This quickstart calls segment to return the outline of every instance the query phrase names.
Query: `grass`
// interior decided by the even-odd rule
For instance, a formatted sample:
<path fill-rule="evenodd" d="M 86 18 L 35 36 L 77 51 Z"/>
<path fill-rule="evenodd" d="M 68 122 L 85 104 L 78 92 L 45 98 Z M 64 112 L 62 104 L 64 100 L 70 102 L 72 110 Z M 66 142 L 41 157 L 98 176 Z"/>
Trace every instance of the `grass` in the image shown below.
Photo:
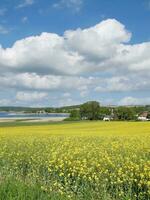
<path fill-rule="evenodd" d="M 1 184 L 0 191 L 0 200 L 10 200 L 8 199 L 15 200 L 45 200 L 49 199 L 58 200 L 65 200 L 61 195 L 57 194 L 52 194 L 51 192 L 51 195 L 46 194 L 44 191 L 42 191 L 40 186 L 39 185 L 31 186 L 26 184 L 21 181 L 19 181 L 15 179 L 9 179 L 5 181 L 5 184 Z"/>
<path fill-rule="evenodd" d="M 1 124 L 0 130 L 0 199 L 14 200 L 23 200 L 30 199 L 35 200 L 39 199 L 44 200 L 68 200 L 66 199 L 78 200 L 146 200 L 150 199 L 150 122 L 91 122 L 87 122 L 66 122 L 47 124 L 33 124 L 17 122 L 16 124 Z"/>
<path fill-rule="evenodd" d="M 54 122 L 50 121 L 51 122 L 28 122 L 28 121 L 27 119 L 25 123 L 24 119 L 23 121 L 21 120 L 15 120 L 17 121 L 9 122 L 0 122 L 0 127 L 11 127 L 26 126 L 37 126 L 41 125 L 40 126 L 44 125 L 48 125 L 59 124 L 57 125 L 62 124 L 63 124 L 74 123 L 72 122 L 60 121 L 56 122 L 58 121 Z M 80 123 L 82 123 L 81 121 Z"/>

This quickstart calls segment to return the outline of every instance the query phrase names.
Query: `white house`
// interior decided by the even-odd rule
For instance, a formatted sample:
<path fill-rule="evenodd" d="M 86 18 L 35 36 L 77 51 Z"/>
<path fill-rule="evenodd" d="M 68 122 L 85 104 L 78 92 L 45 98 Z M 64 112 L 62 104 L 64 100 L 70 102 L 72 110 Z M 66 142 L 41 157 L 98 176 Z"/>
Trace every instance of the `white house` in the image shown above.
<path fill-rule="evenodd" d="M 148 112 L 146 111 L 142 113 L 138 116 L 138 120 L 143 121 L 148 121 L 149 120 L 148 117 Z"/>
<path fill-rule="evenodd" d="M 143 121 L 148 121 L 147 117 L 141 116 L 140 117 L 139 115 L 138 120 Z"/>
<path fill-rule="evenodd" d="M 103 119 L 103 121 L 111 121 L 113 118 L 110 116 L 105 116 Z"/>

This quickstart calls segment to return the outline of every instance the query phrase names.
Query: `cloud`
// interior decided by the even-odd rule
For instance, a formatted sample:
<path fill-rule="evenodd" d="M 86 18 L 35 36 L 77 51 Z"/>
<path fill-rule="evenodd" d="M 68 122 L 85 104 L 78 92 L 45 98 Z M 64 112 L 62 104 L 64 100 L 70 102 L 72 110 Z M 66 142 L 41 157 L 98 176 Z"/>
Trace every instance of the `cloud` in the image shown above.
<path fill-rule="evenodd" d="M 0 34 L 4 34 L 4 35 L 9 33 L 9 30 L 2 25 L 0 25 Z"/>
<path fill-rule="evenodd" d="M 98 95 L 102 93 L 111 92 L 111 94 L 115 92 L 124 93 L 131 91 L 139 92 L 143 89 L 146 93 L 150 92 L 150 58 L 149 54 L 150 50 L 150 42 L 145 42 L 137 44 L 130 44 L 132 33 L 126 29 L 125 25 L 114 19 L 108 19 L 102 21 L 94 26 L 84 29 L 68 30 L 61 36 L 54 33 L 43 33 L 36 36 L 32 36 L 16 41 L 11 47 L 7 48 L 0 47 L 0 90 L 10 89 L 14 89 L 15 92 L 25 91 L 31 96 L 30 94 L 38 91 L 40 93 L 60 92 L 61 94 L 70 93 L 68 94 L 76 93 L 80 96 L 77 97 L 86 99 L 94 94 Z M 21 100 L 22 93 L 17 94 L 17 98 Z M 65 99 L 70 99 L 74 100 L 72 96 L 66 96 Z"/>
<path fill-rule="evenodd" d="M 134 74 L 130 74 L 127 76 L 116 76 L 108 78 L 104 78 L 99 81 L 97 81 L 97 85 L 98 85 L 94 90 L 97 92 L 119 92 L 134 91 L 138 91 L 142 90 L 145 91 L 149 91 L 150 89 L 150 75 L 140 76 L 142 75 Z"/>
<path fill-rule="evenodd" d="M 83 4 L 83 0 L 59 0 L 57 3 L 53 4 L 53 7 L 56 8 L 65 8 L 72 9 L 76 12 L 79 12 Z"/>
<path fill-rule="evenodd" d="M 15 7 L 17 8 L 19 8 L 17 9 L 22 8 L 33 5 L 34 4 L 34 0 L 24 0 L 24 1 Z"/>
<path fill-rule="evenodd" d="M 81 101 L 75 100 L 71 98 L 63 98 L 58 101 L 58 105 L 56 106 L 60 107 L 65 106 L 77 105 L 81 104 Z"/>
<path fill-rule="evenodd" d="M 88 90 L 84 90 L 80 92 L 80 96 L 83 98 L 88 96 L 89 95 L 89 91 Z"/>
<path fill-rule="evenodd" d="M 129 96 L 130 97 L 125 97 L 119 101 L 118 105 L 149 105 L 150 103 L 150 97 L 144 98 L 137 98 Z"/>
<path fill-rule="evenodd" d="M 63 97 L 70 97 L 71 95 L 71 94 L 67 92 L 63 94 Z"/>
<path fill-rule="evenodd" d="M 66 31 L 64 35 L 67 40 L 66 41 L 69 47 L 75 51 L 76 51 L 82 55 L 87 59 L 88 57 L 95 62 L 102 62 L 112 57 L 116 54 L 120 44 L 122 43 L 129 42 L 129 41 L 131 37 L 131 33 L 126 30 L 124 25 L 123 25 L 119 22 L 113 19 L 108 19 L 110 20 L 105 20 L 93 27 L 91 27 L 87 29 L 81 30 L 83 29 L 78 29 L 74 31 Z"/>
<path fill-rule="evenodd" d="M 23 74 L 16 74 L 18 75 L 12 74 L 6 74 L 5 76 L 3 75 L 0 76 L 0 88 L 12 88 L 30 90 L 37 90 L 52 91 L 75 90 L 83 91 L 87 90 L 88 86 L 92 85 L 92 81 L 90 77 L 89 78 L 70 76 L 62 76 L 46 75 L 42 75 L 40 76 L 34 73 L 34 74 L 29 73 L 25 73 Z"/>
<path fill-rule="evenodd" d="M 16 99 L 20 101 L 29 102 L 27 101 L 31 102 L 36 101 L 40 101 L 44 99 L 48 96 L 48 94 L 43 92 L 39 93 L 40 92 L 18 92 L 16 95 Z"/>
<path fill-rule="evenodd" d="M 0 99 L 0 106 L 7 106 L 11 104 L 11 101 L 8 99 Z"/>
<path fill-rule="evenodd" d="M 9 71 L 28 72 L 34 72 L 40 74 L 79 74 L 91 72 L 99 72 L 109 70 L 117 70 L 123 67 L 127 70 L 137 70 L 142 67 L 142 69 L 149 67 L 146 62 L 149 62 L 149 58 L 146 52 L 149 48 L 149 44 L 146 43 L 144 44 L 133 46 L 123 44 L 130 40 L 131 35 L 125 28 L 122 24 L 115 20 L 110 19 L 104 21 L 93 27 L 86 29 L 78 29 L 74 31 L 66 31 L 63 37 L 53 33 L 43 33 L 39 36 L 32 36 L 15 42 L 11 48 L 3 49 L 1 46 L 0 53 L 0 64 L 1 68 L 4 68 Z M 138 60 L 134 60 L 135 58 L 135 53 L 139 53 L 139 58 L 145 58 L 143 63 L 141 63 L 142 59 Z M 135 52 L 135 49 L 140 50 Z M 138 65 L 137 67 L 134 65 Z M 128 65 L 127 67 L 126 62 Z"/>
<path fill-rule="evenodd" d="M 17 74 L 11 74 L 1 75 L 0 78 L 0 88 L 1 90 L 11 88 L 18 90 L 26 90 L 52 92 L 62 92 L 65 94 L 63 95 L 68 95 L 72 92 L 78 92 L 81 97 L 85 97 L 89 96 L 92 91 L 98 94 L 109 92 L 109 93 L 118 92 L 122 92 L 135 91 L 137 92 L 142 90 L 143 91 L 149 92 L 150 90 L 150 77 L 149 75 L 145 76 L 129 75 L 128 77 L 122 76 L 116 76 L 108 78 L 102 77 L 101 78 L 97 76 L 97 77 L 92 76 L 88 77 L 77 76 L 73 76 L 47 75 L 38 75 L 34 73 L 21 73 Z"/>
<path fill-rule="evenodd" d="M 50 95 L 55 97 L 55 104 L 61 98 L 61 102 L 65 102 L 66 99 L 70 99 L 74 100 L 74 96 L 73 98 L 72 95 L 78 97 L 78 103 L 79 99 L 83 98 L 85 99 L 89 97 L 95 98 L 93 94 L 96 93 L 100 95 L 106 93 L 111 93 L 113 98 L 113 92 L 118 92 L 123 94 L 127 92 L 138 92 L 142 91 L 148 93 L 150 90 L 150 75 L 145 76 L 141 76 L 131 75 L 127 77 L 123 76 L 116 76 L 108 78 L 102 77 L 96 77 L 92 76 L 88 77 L 75 76 L 45 75 L 38 75 L 34 73 L 23 73 L 19 74 L 8 74 L 0 76 L 0 91 L 6 90 L 10 90 L 15 89 L 15 91 L 23 90 L 28 91 L 30 97 L 36 90 L 36 94 L 41 93 L 45 93 Z M 102 99 L 103 104 L 110 104 L 109 99 L 105 98 L 105 100 Z M 127 104 L 126 100 L 119 101 L 119 104 Z M 111 104 L 117 104 L 118 100 L 114 100 Z M 61 97 L 57 95 L 61 93 L 63 93 Z M 130 100 L 130 104 L 132 104 L 131 100 L 127 99 L 128 101 Z M 22 94 L 24 101 L 26 100 Z M 40 101 L 39 97 L 36 101 Z M 147 101 L 148 102 L 149 98 Z"/>
<path fill-rule="evenodd" d="M 72 31 L 66 31 L 63 37 L 53 33 L 43 33 L 38 36 L 33 36 L 20 40 L 16 41 L 12 47 L 6 49 L 0 48 L 0 71 L 4 70 L 7 71 L 27 73 L 47 74 L 64 75 L 62 74 L 70 75 L 74 75 L 90 73 L 97 73 L 106 72 L 117 73 L 117 74 L 126 72 L 127 73 L 135 72 L 140 73 L 145 72 L 150 69 L 150 59 L 149 54 L 150 46 L 150 42 L 138 44 L 131 45 L 125 43 L 128 43 L 131 37 L 131 33 L 126 30 L 124 25 L 117 21 L 113 19 L 109 19 L 103 21 L 95 26 L 87 29 L 79 29 Z"/>
<path fill-rule="evenodd" d="M 79 56 L 76 52 L 72 52 L 65 50 L 65 43 L 64 39 L 56 34 L 48 33 L 43 33 L 39 36 L 34 36 L 18 41 L 10 48 L 5 49 L 1 48 L 0 51 L 0 58 L 2 59 L 0 62 L 0 71 L 5 65 L 5 69 L 9 71 L 31 72 L 35 72 L 41 74 L 77 74 L 80 69 L 74 66 L 76 65 L 78 66 L 81 59 L 82 59 L 80 55 Z"/>

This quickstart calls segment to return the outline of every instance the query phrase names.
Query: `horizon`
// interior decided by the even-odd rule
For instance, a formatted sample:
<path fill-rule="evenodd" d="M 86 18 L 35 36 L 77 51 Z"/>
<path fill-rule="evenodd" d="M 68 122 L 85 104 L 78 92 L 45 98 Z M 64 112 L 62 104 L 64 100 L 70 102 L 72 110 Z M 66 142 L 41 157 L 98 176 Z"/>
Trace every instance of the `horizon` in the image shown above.
<path fill-rule="evenodd" d="M 47 0 L 21 0 L 9 1 L 2 0 L 0 3 L 0 107 L 30 107 L 34 108 L 47 107 L 57 107 L 79 105 L 87 101 L 94 99 L 103 105 L 126 106 L 139 106 L 150 105 L 150 58 L 149 54 L 150 48 L 150 30 L 149 26 L 150 16 L 150 0 L 137 0 L 122 2 L 118 0 L 114 1 L 94 0 L 94 4 L 92 0 L 53 0 L 50 2 Z"/>
<path fill-rule="evenodd" d="M 27 106 L 28 107 L 24 106 L 9 106 L 11 105 L 5 106 L 0 106 L 0 110 L 2 108 L 23 108 L 21 109 L 26 108 L 35 109 L 33 108 L 38 109 L 43 109 L 48 108 L 57 109 L 65 107 L 74 107 L 83 105 L 85 103 L 87 102 L 85 102 L 82 104 L 68 105 L 69 106 L 65 105 L 67 106 L 56 107 L 46 106 L 37 107 Z M 149 104 L 141 105 L 143 104 L 139 105 L 101 105 L 100 103 L 100 107 L 145 107 L 150 106 L 150 104 Z"/>

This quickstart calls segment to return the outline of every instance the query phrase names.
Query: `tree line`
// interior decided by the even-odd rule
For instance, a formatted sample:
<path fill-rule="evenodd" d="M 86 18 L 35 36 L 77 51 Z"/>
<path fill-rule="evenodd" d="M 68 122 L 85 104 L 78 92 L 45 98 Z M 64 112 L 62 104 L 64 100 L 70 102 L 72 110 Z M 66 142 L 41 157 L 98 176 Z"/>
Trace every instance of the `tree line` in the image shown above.
<path fill-rule="evenodd" d="M 123 106 L 115 107 L 104 107 L 100 106 L 99 102 L 94 101 L 90 101 L 81 105 L 79 108 L 70 110 L 70 117 L 65 120 L 71 120 L 75 121 L 82 120 L 103 120 L 104 118 L 104 117 L 108 116 L 113 120 L 133 120 L 137 120 L 138 114 L 141 112 L 145 111 L 146 108 L 148 112 L 149 110 L 149 116 L 148 116 L 150 119 L 150 107 L 140 107 L 136 106 L 132 107 Z"/>

